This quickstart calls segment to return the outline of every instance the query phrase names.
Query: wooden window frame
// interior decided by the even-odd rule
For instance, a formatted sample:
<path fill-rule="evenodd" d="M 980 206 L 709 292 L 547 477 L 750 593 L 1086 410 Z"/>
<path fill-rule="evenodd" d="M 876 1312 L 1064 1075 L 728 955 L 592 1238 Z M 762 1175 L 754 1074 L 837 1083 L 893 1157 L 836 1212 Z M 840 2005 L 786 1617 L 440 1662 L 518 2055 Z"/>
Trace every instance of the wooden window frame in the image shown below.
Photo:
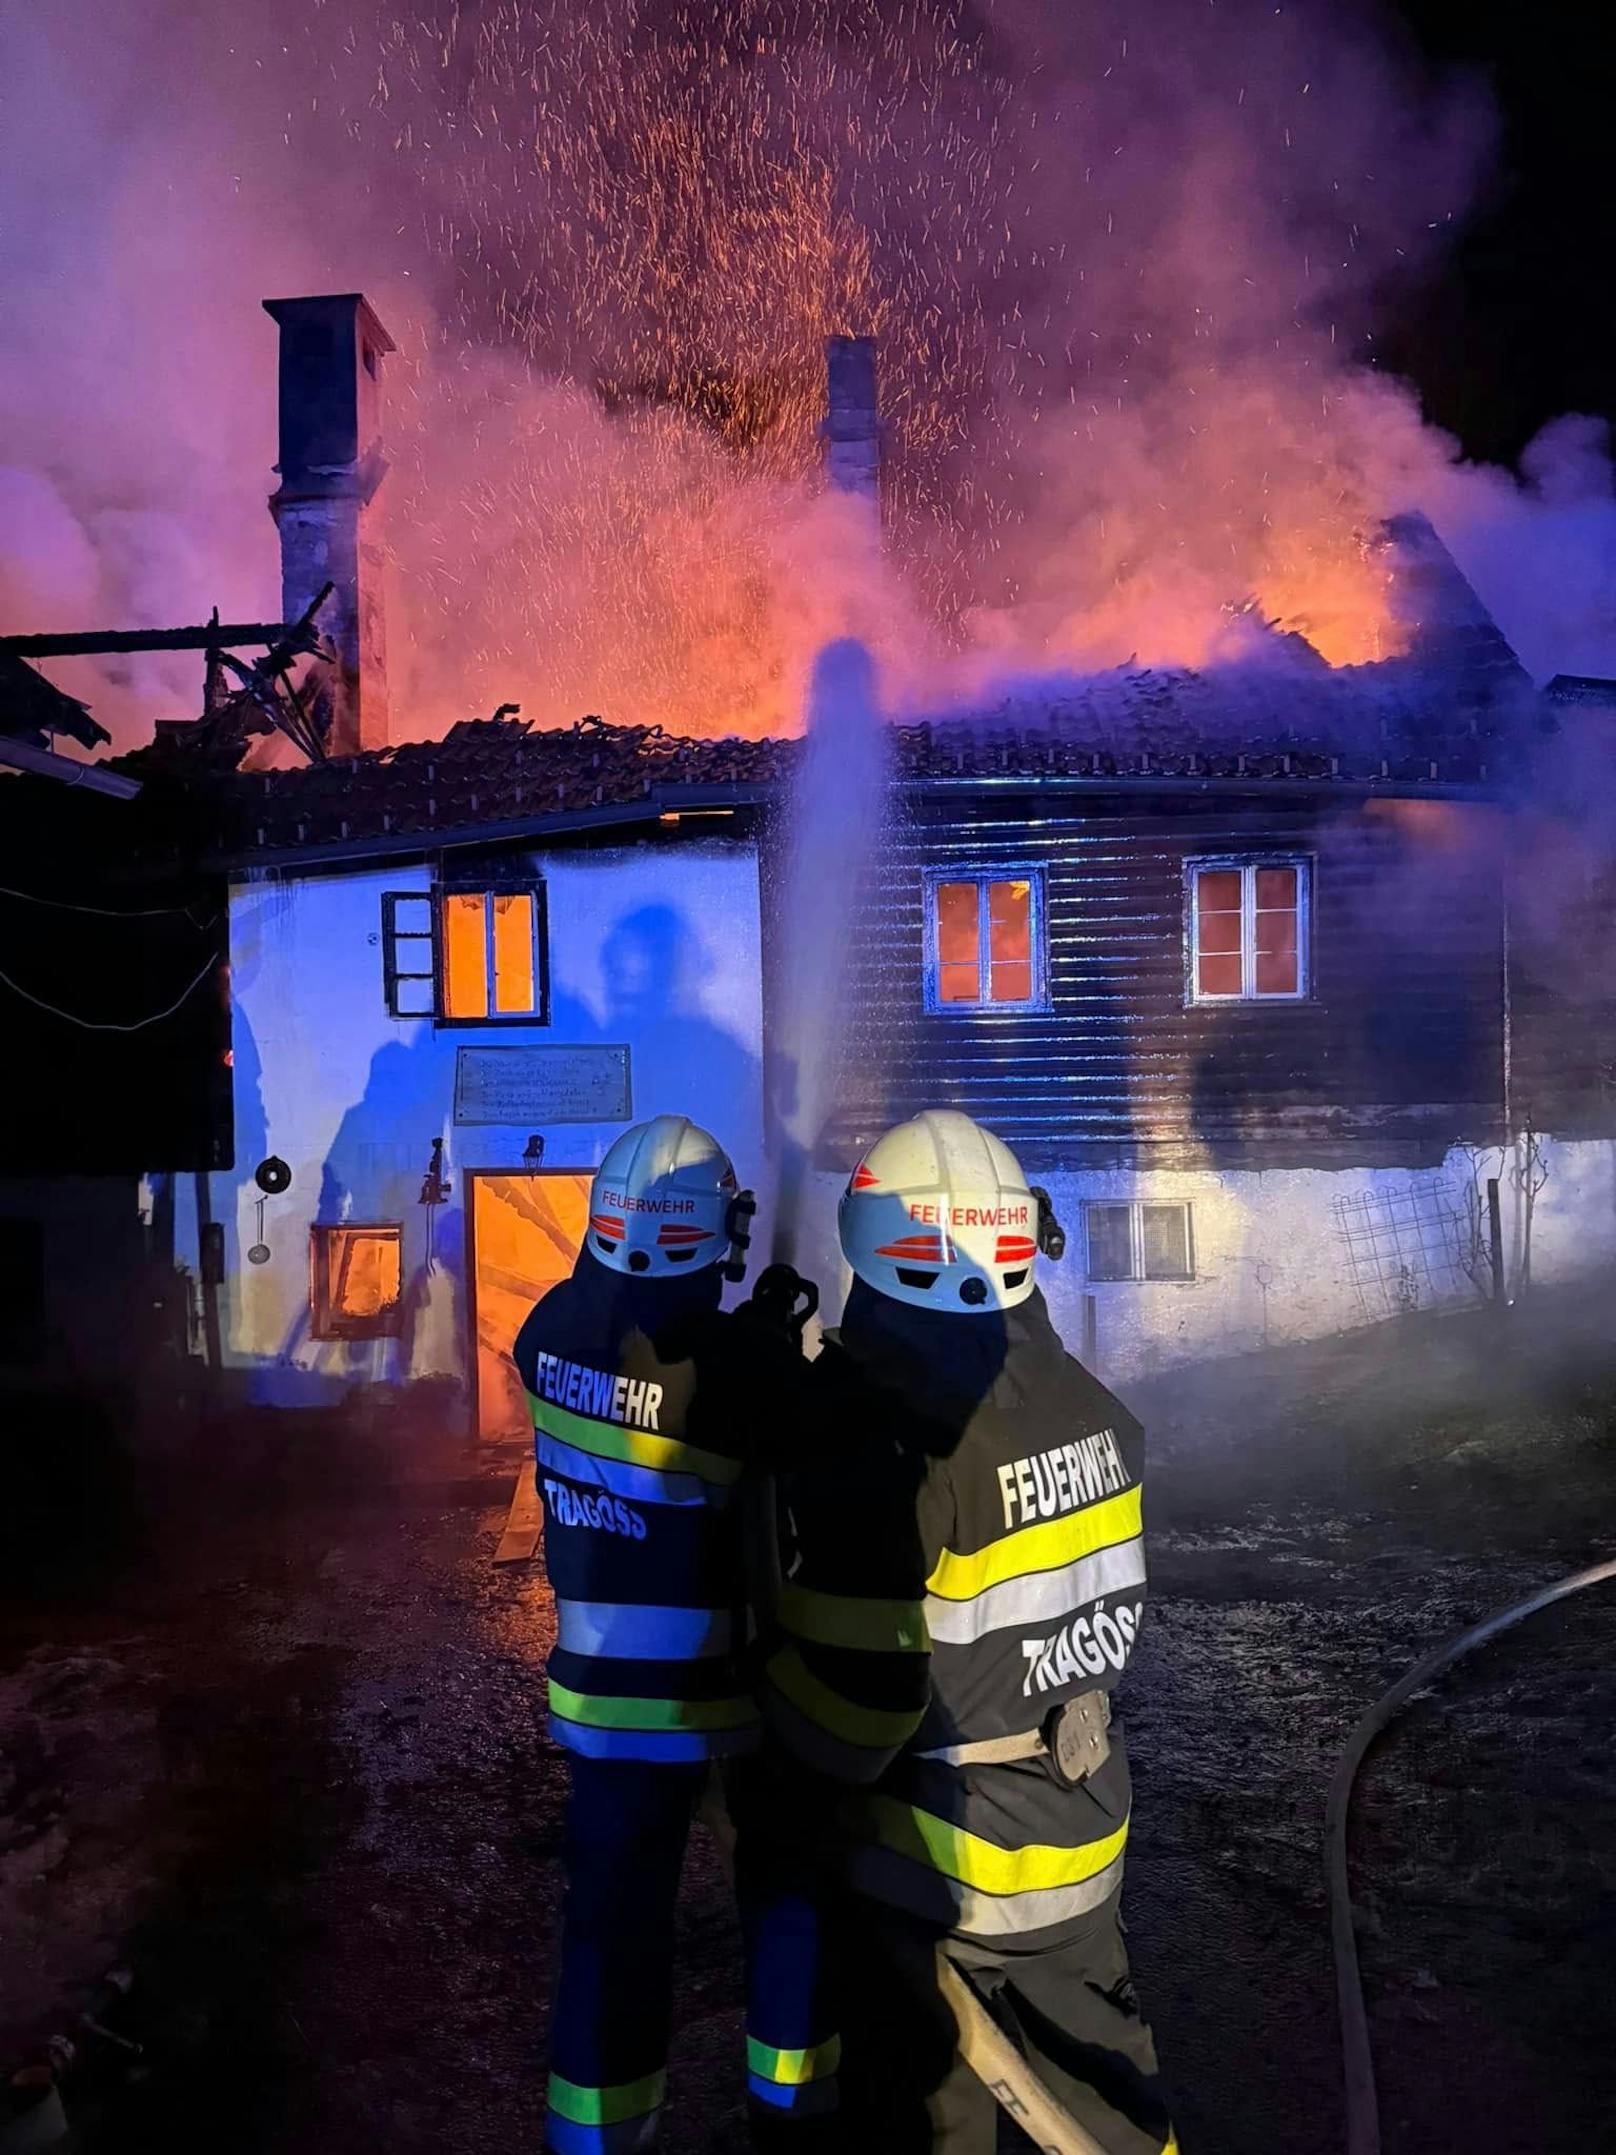
<path fill-rule="evenodd" d="M 1308 854 L 1291 852 L 1271 854 L 1244 853 L 1193 857 L 1184 863 L 1185 917 L 1185 1002 L 1189 1006 L 1221 1007 L 1300 1003 L 1313 998 L 1312 942 L 1313 860 Z M 1209 871 L 1238 872 L 1241 877 L 1241 989 L 1232 995 L 1203 992 L 1200 986 L 1200 937 L 1199 876 Z M 1258 990 L 1255 984 L 1256 957 L 1255 896 L 1258 871 L 1290 868 L 1296 873 L 1297 987 L 1292 990 Z"/>
<path fill-rule="evenodd" d="M 311 1224 L 309 1246 L 310 1284 L 310 1338 L 321 1341 L 352 1340 L 398 1337 L 401 1331 L 405 1289 L 402 1221 L 344 1221 Z M 396 1301 L 372 1317 L 344 1316 L 332 1309 L 325 1282 L 329 1263 L 326 1245 L 328 1238 L 341 1234 L 386 1235 L 396 1240 L 399 1252 L 399 1293 Z"/>
<path fill-rule="evenodd" d="M 443 878 L 426 890 L 385 892 L 382 896 L 382 933 L 384 992 L 389 1016 L 400 1021 L 429 1019 L 437 1029 L 503 1029 L 549 1025 L 551 1005 L 547 889 L 542 877 L 528 876 L 517 878 Z M 529 896 L 533 906 L 535 1008 L 521 1012 L 490 1012 L 480 1016 L 456 1016 L 445 1013 L 442 908 L 445 898 L 478 894 L 486 899 L 513 896 Z M 430 1009 L 416 1011 L 399 1008 L 404 984 L 430 982 Z M 400 945 L 428 945 L 429 971 L 410 970 L 400 965 Z M 400 908 L 422 904 L 428 908 L 426 929 L 400 925 Z M 493 913 L 490 904 L 487 919 L 489 982 L 494 982 Z"/>
<path fill-rule="evenodd" d="M 926 1013 L 946 1017 L 977 1017 L 987 1014 L 1022 1015 L 1044 1013 L 1050 1009 L 1047 954 L 1046 871 L 1043 865 L 993 863 L 927 868 L 922 871 L 924 958 L 923 996 Z M 1026 1000 L 1002 1001 L 983 996 L 971 1001 L 942 1000 L 936 891 L 943 885 L 959 883 L 975 884 L 978 890 L 979 984 L 991 984 L 991 909 L 983 895 L 990 884 L 1022 881 L 1029 883 L 1032 995 Z"/>
<path fill-rule="evenodd" d="M 1157 1284 L 1189 1284 L 1197 1278 L 1193 1203 L 1189 1200 L 1098 1198 L 1083 1202 L 1085 1283 L 1092 1285 Z M 1148 1273 L 1145 1268 L 1143 1214 L 1148 1209 L 1169 1209 L 1181 1212 L 1184 1220 L 1184 1245 L 1186 1269 L 1183 1273 Z M 1096 1275 L 1092 1269 L 1090 1215 L 1096 1209 L 1126 1210 L 1129 1216 L 1130 1271 L 1122 1275 Z"/>
<path fill-rule="evenodd" d="M 382 894 L 382 944 L 385 999 L 389 1016 L 399 1020 L 435 1019 L 441 998 L 437 893 L 431 889 L 423 891 L 390 891 Z M 416 1011 L 399 1007 L 403 983 L 426 983 L 428 1008 Z M 426 970 L 406 970 L 400 963 L 400 944 L 425 944 Z M 400 925 L 401 908 L 418 905 L 426 907 L 426 924 L 423 929 Z M 406 955 L 421 955 L 413 950 Z"/>

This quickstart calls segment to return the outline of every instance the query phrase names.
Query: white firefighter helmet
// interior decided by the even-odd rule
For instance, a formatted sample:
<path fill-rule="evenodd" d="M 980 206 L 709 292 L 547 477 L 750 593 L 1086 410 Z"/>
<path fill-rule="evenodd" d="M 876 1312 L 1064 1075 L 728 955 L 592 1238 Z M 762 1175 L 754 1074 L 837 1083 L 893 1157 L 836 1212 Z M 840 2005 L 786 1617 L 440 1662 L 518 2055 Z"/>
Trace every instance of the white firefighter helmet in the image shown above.
<path fill-rule="evenodd" d="M 587 1246 L 608 1269 L 634 1277 L 651 1278 L 689 1274 L 723 1260 L 727 1278 L 740 1278 L 747 1224 L 755 1207 L 750 1194 L 741 1192 L 729 1157 L 709 1133 L 683 1116 L 664 1114 L 629 1128 L 613 1142 L 591 1181 Z"/>
<path fill-rule="evenodd" d="M 1000 1139 L 958 1110 L 929 1110 L 883 1134 L 856 1165 L 839 1206 L 840 1247 L 856 1276 L 887 1297 L 922 1307 L 972 1315 L 1007 1310 L 1033 1294 L 1033 1260 L 1039 1248 L 1057 1256 L 1064 1244 L 1045 1193 L 1031 1188 L 1013 1154 Z"/>

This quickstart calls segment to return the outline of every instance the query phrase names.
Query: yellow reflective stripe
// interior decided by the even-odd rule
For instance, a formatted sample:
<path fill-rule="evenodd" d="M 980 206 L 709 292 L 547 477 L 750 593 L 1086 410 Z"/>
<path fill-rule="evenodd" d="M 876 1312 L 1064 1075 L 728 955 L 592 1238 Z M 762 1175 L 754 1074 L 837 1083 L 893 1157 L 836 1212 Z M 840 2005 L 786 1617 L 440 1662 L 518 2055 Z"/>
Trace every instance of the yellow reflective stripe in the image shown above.
<path fill-rule="evenodd" d="M 767 1676 L 787 1699 L 818 1727 L 853 1745 L 875 1749 L 894 1749 L 904 1744 L 920 1725 L 924 1708 L 893 1710 L 868 1707 L 852 1702 L 819 1679 L 805 1664 L 796 1646 L 788 1645 L 777 1651 L 767 1665 Z"/>
<path fill-rule="evenodd" d="M 549 1435 L 596 1456 L 661 1471 L 691 1473 L 706 1481 L 727 1485 L 738 1479 L 742 1462 L 647 1431 L 623 1427 L 573 1413 L 529 1392 L 527 1397 L 534 1426 Z"/>
<path fill-rule="evenodd" d="M 975 1890 L 1001 1896 L 1083 1883 L 1101 1872 L 1122 1854 L 1128 1831 L 1127 1822 L 1106 1837 L 1074 1848 L 1035 1844 L 1008 1850 L 933 1815 L 883 1795 L 872 1795 L 861 1808 L 873 1825 L 875 1838 L 885 1847 L 942 1873 Z"/>
<path fill-rule="evenodd" d="M 747 2043 L 748 2067 L 752 2073 L 779 2085 L 802 2086 L 834 2073 L 840 2063 L 841 2041 L 838 2035 L 816 2046 L 799 2049 L 777 2049 L 748 2036 Z"/>
<path fill-rule="evenodd" d="M 752 1698 L 742 1696 L 692 1701 L 575 1693 L 551 1678 L 548 1687 L 550 1710 L 563 1718 L 588 1726 L 611 1729 L 649 1731 L 708 1730 L 739 1727 L 756 1718 L 757 1710 Z"/>
<path fill-rule="evenodd" d="M 825 1645 L 877 1651 L 927 1652 L 929 1647 L 923 1601 L 863 1598 L 811 1589 L 787 1582 L 779 1593 L 778 1612 L 782 1625 L 797 1637 Z"/>
<path fill-rule="evenodd" d="M 642 2116 L 658 2108 L 665 2098 L 666 2072 L 659 2070 L 637 2081 L 601 2088 L 586 2087 L 575 2084 L 552 2072 L 548 2082 L 548 2106 L 556 2115 L 582 2125 L 607 2125 Z"/>
<path fill-rule="evenodd" d="M 1081 1511 L 1009 1534 L 968 1555 L 945 1550 L 928 1582 L 929 1591 L 942 1598 L 963 1602 L 1004 1581 L 1060 1566 L 1139 1534 L 1142 1529 L 1142 1490 L 1136 1486 Z"/>

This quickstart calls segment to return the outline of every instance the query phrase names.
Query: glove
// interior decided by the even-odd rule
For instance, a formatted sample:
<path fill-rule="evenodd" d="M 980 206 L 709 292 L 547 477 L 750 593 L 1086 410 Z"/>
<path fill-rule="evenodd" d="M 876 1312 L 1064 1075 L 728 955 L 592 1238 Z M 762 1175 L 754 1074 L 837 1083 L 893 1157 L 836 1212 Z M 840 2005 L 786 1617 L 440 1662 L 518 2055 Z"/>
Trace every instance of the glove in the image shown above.
<path fill-rule="evenodd" d="M 796 1272 L 789 1264 L 778 1262 L 767 1267 L 757 1280 L 751 1297 L 733 1313 L 738 1321 L 764 1325 L 785 1337 L 800 1351 L 805 1327 L 817 1311 L 820 1299 L 817 1286 Z"/>

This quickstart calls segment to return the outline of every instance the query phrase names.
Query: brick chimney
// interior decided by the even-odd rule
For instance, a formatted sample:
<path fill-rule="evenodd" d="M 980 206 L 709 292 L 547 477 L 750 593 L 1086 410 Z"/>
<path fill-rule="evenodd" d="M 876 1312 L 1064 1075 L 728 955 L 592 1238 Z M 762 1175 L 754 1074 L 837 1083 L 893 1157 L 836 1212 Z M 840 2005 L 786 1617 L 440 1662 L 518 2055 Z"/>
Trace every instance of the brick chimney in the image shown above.
<path fill-rule="evenodd" d="M 331 711 L 329 752 L 341 756 L 388 745 L 388 722 L 381 550 L 375 496 L 386 469 L 380 446 L 379 379 L 382 360 L 395 346 L 361 293 L 265 300 L 264 307 L 279 327 L 279 485 L 268 503 L 280 534 L 283 619 L 296 620 L 327 581 L 335 586 L 317 625 L 338 656 L 327 682 Z"/>
<path fill-rule="evenodd" d="M 828 410 L 822 426 L 827 482 L 833 490 L 865 500 L 874 519 L 880 520 L 880 431 L 874 339 L 869 337 L 831 336 L 827 341 Z"/>

